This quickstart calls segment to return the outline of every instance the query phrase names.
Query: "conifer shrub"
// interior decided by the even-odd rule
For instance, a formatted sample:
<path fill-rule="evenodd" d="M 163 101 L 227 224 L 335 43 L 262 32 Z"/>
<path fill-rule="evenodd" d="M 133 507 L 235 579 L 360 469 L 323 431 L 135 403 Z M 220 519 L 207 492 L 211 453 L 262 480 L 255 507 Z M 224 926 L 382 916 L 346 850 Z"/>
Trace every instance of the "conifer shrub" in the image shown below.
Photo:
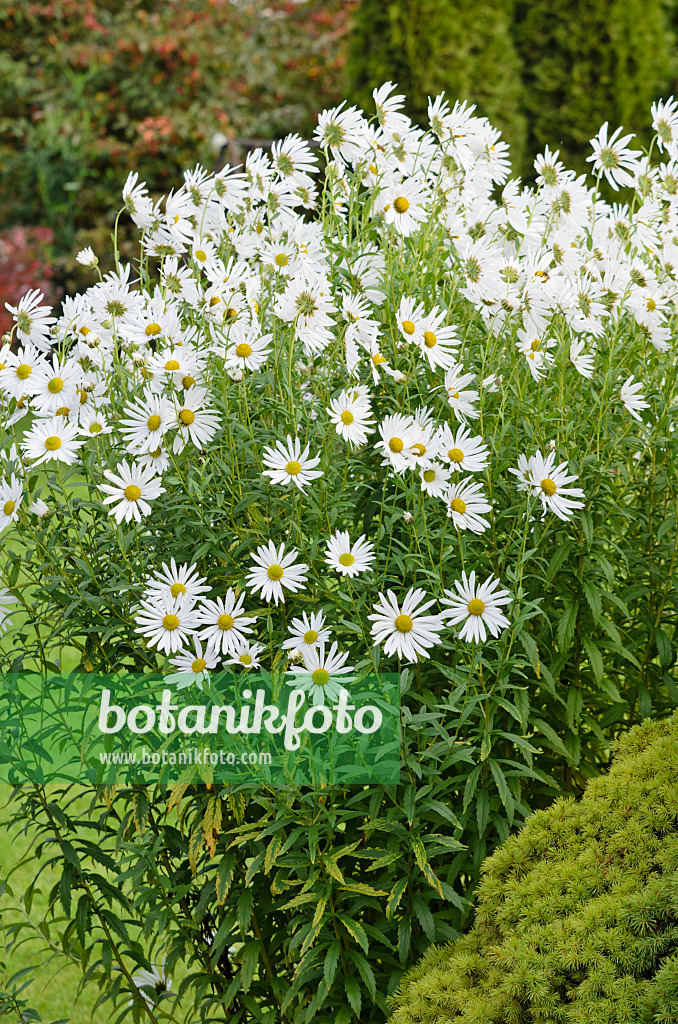
<path fill-rule="evenodd" d="M 507 841 L 486 861 L 479 889 L 475 924 L 468 934 L 445 947 L 433 946 L 402 982 L 391 1024 L 444 1024 L 449 1021 L 481 1024 L 521 1024 L 528 1021 L 654 1024 L 674 1024 L 678 1016 L 678 715 L 669 720 L 646 721 L 623 736 L 609 773 L 589 783 L 581 799 L 559 798 L 550 808 L 532 814 L 521 831 Z"/>
<path fill-rule="evenodd" d="M 428 98 L 444 90 L 449 97 L 469 100 L 477 104 L 479 113 L 490 118 L 510 141 L 514 163 L 520 165 L 524 153 L 525 120 L 521 110 L 522 92 L 520 60 L 510 35 L 514 0 L 399 0 L 362 0 L 353 19 L 348 65 L 351 100 L 362 106 L 371 106 L 371 90 L 390 78 L 407 97 L 408 114 L 421 122 L 426 122 Z"/>
<path fill-rule="evenodd" d="M 546 145 L 557 146 L 565 163 L 583 172 L 589 141 L 602 121 L 623 125 L 626 131 L 639 132 L 643 142 L 649 143 L 645 130 L 644 110 L 668 87 L 670 38 L 663 0 L 517 0 L 513 25 L 513 40 L 522 63 L 523 88 L 523 109 L 527 122 L 527 150 L 532 156 Z"/>

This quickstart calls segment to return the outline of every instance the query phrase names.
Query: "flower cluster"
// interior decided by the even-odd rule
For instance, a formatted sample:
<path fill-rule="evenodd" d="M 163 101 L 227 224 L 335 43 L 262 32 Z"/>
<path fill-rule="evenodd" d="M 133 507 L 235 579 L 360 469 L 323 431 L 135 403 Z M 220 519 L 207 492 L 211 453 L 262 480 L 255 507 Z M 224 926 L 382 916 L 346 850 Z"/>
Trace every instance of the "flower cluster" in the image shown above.
<path fill-rule="evenodd" d="M 501 638 L 512 593 L 499 585 L 505 567 L 519 597 L 520 570 L 505 563 L 501 538 L 521 537 L 521 558 L 536 534 L 534 509 L 565 525 L 585 509 L 588 491 L 579 485 L 584 452 L 573 447 L 562 425 L 549 427 L 548 409 L 587 394 L 599 427 L 605 414 L 619 416 L 622 432 L 648 429 L 654 407 L 639 372 L 660 376 L 678 296 L 678 118 L 673 100 L 652 109 L 664 162 L 654 163 L 605 125 L 593 143 L 592 170 L 615 188 L 634 189 L 633 202 L 608 204 L 586 178 L 567 170 L 549 148 L 535 160 L 536 187 L 509 180 L 508 148 L 492 125 L 465 103 L 430 100 L 428 129 L 417 128 L 403 113 L 403 100 L 389 83 L 375 92 L 378 120 L 344 104 L 320 115 L 314 139 L 323 156 L 323 192 L 319 194 L 320 155 L 296 134 L 248 156 L 244 168 L 186 171 L 181 187 L 156 202 L 133 171 L 122 189 L 124 209 L 141 233 L 139 271 L 128 264 L 103 277 L 90 249 L 76 258 L 99 279 L 82 294 L 65 299 L 57 317 L 33 291 L 12 307 L 14 344 L 0 350 L 0 391 L 6 440 L 0 477 L 0 530 L 31 522 L 23 498 L 44 522 L 57 507 L 43 500 L 28 467 L 87 480 L 99 523 L 108 511 L 111 531 L 133 529 L 146 551 L 143 592 L 134 614 L 135 631 L 179 672 L 199 681 L 220 662 L 251 665 L 291 650 L 319 695 L 332 677 L 350 672 L 325 623 L 326 610 L 302 613 L 272 636 L 251 640 L 254 622 L 291 602 L 327 602 L 348 629 L 382 646 L 385 658 L 426 659 L 434 646 Z M 186 563 L 161 563 L 163 531 L 172 525 L 177 501 L 200 534 Z M 541 402 L 543 426 L 518 412 L 524 401 Z M 210 568 L 205 537 L 224 546 L 223 556 Z M 344 598 L 371 612 L 347 621 Z M 425 522 L 409 549 L 402 525 Z M 457 628 L 454 643 L 442 637 L 449 624 Z M 627 357 L 621 332 L 635 339 Z"/>

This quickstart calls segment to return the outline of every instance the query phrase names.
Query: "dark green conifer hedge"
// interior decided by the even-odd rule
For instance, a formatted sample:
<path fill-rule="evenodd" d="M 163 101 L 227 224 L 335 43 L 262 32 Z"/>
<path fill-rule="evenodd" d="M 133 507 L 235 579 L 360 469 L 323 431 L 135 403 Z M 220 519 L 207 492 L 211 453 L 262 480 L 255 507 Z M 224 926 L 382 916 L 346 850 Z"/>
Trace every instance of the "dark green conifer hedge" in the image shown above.
<path fill-rule="evenodd" d="M 644 143 L 650 141 L 650 103 L 675 89 L 675 28 L 674 1 L 656 0 L 362 0 L 355 16 L 348 63 L 352 100 L 371 110 L 371 88 L 391 79 L 408 95 L 409 114 L 424 124 L 428 97 L 444 90 L 450 99 L 469 99 L 502 130 L 512 149 L 513 165 L 518 173 L 532 174 L 531 161 L 547 145 L 559 149 L 566 164 L 583 171 L 590 140 L 604 121 L 639 134 Z"/>
<path fill-rule="evenodd" d="M 521 110 L 521 85 L 520 64 L 511 35 L 512 4 L 502 0 L 362 0 L 354 17 L 348 57 L 349 93 L 352 101 L 369 111 L 374 109 L 371 90 L 387 80 L 395 81 L 407 98 L 409 115 L 418 123 L 427 124 L 427 98 L 444 91 L 451 100 L 466 99 L 477 103 L 480 113 L 488 117 L 505 135 L 511 146 L 514 160 L 522 160 L 526 121 Z"/>
<path fill-rule="evenodd" d="M 609 773 L 590 782 L 580 801 L 565 797 L 530 817 L 521 831 L 506 841 L 486 862 L 477 897 L 477 916 L 471 932 L 446 947 L 432 947 L 415 969 L 405 976 L 390 1024 L 525 1024 L 539 1021 L 560 1024 L 668 1024 L 678 1022 L 678 714 L 669 720 L 646 721 L 623 737 Z"/>

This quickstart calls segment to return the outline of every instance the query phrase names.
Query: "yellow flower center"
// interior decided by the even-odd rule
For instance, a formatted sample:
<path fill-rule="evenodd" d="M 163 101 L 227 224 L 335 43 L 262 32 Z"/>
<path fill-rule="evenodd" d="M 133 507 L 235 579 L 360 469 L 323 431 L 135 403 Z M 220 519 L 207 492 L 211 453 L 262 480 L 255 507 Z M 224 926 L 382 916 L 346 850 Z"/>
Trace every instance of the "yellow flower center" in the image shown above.
<path fill-rule="evenodd" d="M 134 484 L 130 484 L 125 488 L 124 493 L 125 498 L 129 501 L 138 501 L 141 495 L 141 491 L 139 487 Z"/>
<path fill-rule="evenodd" d="M 149 453 L 150 457 L 155 458 L 156 458 L 160 457 L 161 453 L 161 449 L 159 448 Z"/>
<path fill-rule="evenodd" d="M 425 331 L 423 336 L 426 348 L 430 348 L 434 347 L 437 343 L 437 336 L 431 331 Z"/>
<path fill-rule="evenodd" d="M 252 353 L 252 348 L 247 342 L 243 342 L 238 344 L 235 351 L 237 356 L 241 358 L 249 357 Z"/>
<path fill-rule="evenodd" d="M 414 323 L 409 320 L 404 320 L 402 324 L 403 331 L 408 335 L 413 335 L 416 329 Z"/>
<path fill-rule="evenodd" d="M 201 249 L 197 249 L 194 254 L 196 259 L 200 261 L 205 261 L 207 257 L 205 251 Z"/>
<path fill-rule="evenodd" d="M 375 367 L 382 363 L 386 362 L 385 356 L 384 358 L 380 353 L 376 353 L 376 354 L 372 356 L 372 360 Z"/>
<path fill-rule="evenodd" d="M 398 437 L 392 437 L 389 442 L 389 447 L 391 451 L 395 453 L 401 453 L 404 447 L 404 442 Z"/>
<path fill-rule="evenodd" d="M 545 478 L 547 479 L 542 480 L 540 485 L 543 492 L 548 496 L 552 496 L 556 493 L 557 489 L 556 484 L 549 478 Z"/>
<path fill-rule="evenodd" d="M 540 348 L 540 339 L 537 338 L 532 341 L 530 346 L 531 350 L 531 351 L 535 352 L 539 350 Z"/>
<path fill-rule="evenodd" d="M 64 406 L 57 409 L 55 413 L 56 416 L 60 416 L 67 417 L 70 411 L 68 407 Z"/>
<path fill-rule="evenodd" d="M 454 399 L 459 399 L 460 396 L 458 391 L 456 391 L 452 392 L 451 389 L 449 392 L 450 396 Z"/>
<path fill-rule="evenodd" d="M 222 299 L 218 296 L 212 296 L 209 303 L 211 308 L 220 303 Z"/>
<path fill-rule="evenodd" d="M 349 425 L 354 422 L 354 416 L 350 411 L 346 410 L 341 413 L 341 419 L 344 424 Z"/>
<path fill-rule="evenodd" d="M 57 394 L 63 389 L 64 383 L 62 379 L 58 377 L 55 377 L 50 380 L 47 387 L 49 392 L 53 394 Z"/>
<path fill-rule="evenodd" d="M 477 598 L 473 598 L 467 605 L 469 613 L 475 616 L 479 616 L 482 615 L 485 609 L 485 604 L 481 599 Z"/>
<path fill-rule="evenodd" d="M 304 635 L 304 643 L 309 645 L 315 643 L 318 639 L 319 634 L 316 630 L 310 629 Z"/>
<path fill-rule="evenodd" d="M 252 657 L 248 654 L 244 653 L 240 655 L 239 660 L 244 665 L 248 666 L 252 664 Z"/>
<path fill-rule="evenodd" d="M 96 434 L 102 431 L 102 426 L 98 423 L 92 423 L 89 428 L 89 433 Z"/>
<path fill-rule="evenodd" d="M 407 198 L 403 197 L 397 197 L 394 201 L 393 205 L 396 211 L 401 214 L 405 213 L 409 208 L 410 204 Z"/>
<path fill-rule="evenodd" d="M 223 613 L 218 617 L 217 624 L 221 630 L 225 631 L 231 629 L 234 623 L 233 617 L 227 613 Z"/>
<path fill-rule="evenodd" d="M 50 436 L 45 439 L 44 445 L 46 450 L 53 451 L 57 450 L 61 447 L 62 443 L 60 438 L 56 436 Z"/>
<path fill-rule="evenodd" d="M 462 450 L 458 448 L 454 447 L 448 453 L 449 457 L 451 461 L 458 464 L 464 461 L 464 454 Z"/>
<path fill-rule="evenodd" d="M 413 629 L 413 620 L 409 615 L 403 614 L 399 614 L 395 619 L 394 625 L 399 632 L 407 633 Z"/>
<path fill-rule="evenodd" d="M 274 580 L 280 580 L 283 576 L 283 568 L 277 564 L 273 564 L 268 568 L 267 572 L 269 579 Z"/>
<path fill-rule="evenodd" d="M 183 425 L 187 426 L 193 424 L 195 417 L 193 412 L 189 409 L 182 409 L 179 414 L 179 419 Z"/>
<path fill-rule="evenodd" d="M 5 502 L 3 508 L 3 512 L 6 516 L 10 516 L 13 512 L 16 506 L 16 504 L 13 500 L 9 500 Z"/>
<path fill-rule="evenodd" d="M 180 369 L 180 363 L 175 359 L 171 359 L 165 362 L 165 369 L 168 371 L 175 371 Z"/>
<path fill-rule="evenodd" d="M 229 318 L 234 318 L 238 316 L 238 311 L 234 308 L 229 306 L 226 312 L 226 316 Z"/>
<path fill-rule="evenodd" d="M 156 414 L 150 416 L 147 420 L 147 426 L 150 431 L 156 431 L 160 427 L 161 423 L 161 418 Z"/>
<path fill-rule="evenodd" d="M 32 372 L 32 367 L 27 364 L 20 364 L 16 369 L 16 374 L 19 379 L 24 380 L 28 378 Z"/>
<path fill-rule="evenodd" d="M 354 555 L 349 552 L 340 555 L 339 560 L 340 564 L 344 566 L 349 566 L 355 563 L 355 559 Z"/>
<path fill-rule="evenodd" d="M 418 443 L 413 445 L 411 450 L 417 453 L 419 456 L 423 456 L 426 452 L 426 447 L 422 443 Z"/>
<path fill-rule="evenodd" d="M 178 617 L 174 614 L 168 614 L 163 617 L 163 626 L 166 630 L 171 631 L 177 629 L 179 625 L 179 621 Z"/>
<path fill-rule="evenodd" d="M 298 475 L 301 471 L 302 468 L 300 463 L 297 461 L 292 460 L 286 464 L 286 471 L 290 476 Z"/>
<path fill-rule="evenodd" d="M 329 680 L 329 673 L 326 669 L 322 668 L 317 668 L 312 674 L 312 679 L 315 684 L 321 686 L 325 686 Z"/>
<path fill-rule="evenodd" d="M 145 329 L 145 334 L 150 337 L 157 335 L 161 333 L 161 326 L 156 323 L 150 323 Z"/>
<path fill-rule="evenodd" d="M 281 267 L 289 264 L 289 257 L 283 253 L 279 253 L 275 258 L 275 264 Z"/>
<path fill-rule="evenodd" d="M 188 375 L 182 378 L 182 385 L 185 390 L 187 390 L 194 386 L 196 383 L 195 379 L 192 376 Z"/>
<path fill-rule="evenodd" d="M 196 674 L 201 672 L 205 669 L 206 665 L 205 659 L 201 658 L 196 658 L 192 663 L 191 668 L 192 672 L 196 673 Z"/>
<path fill-rule="evenodd" d="M 653 311 L 656 309 L 656 305 L 657 305 L 655 300 L 651 298 L 649 298 L 646 303 L 648 311 Z"/>
<path fill-rule="evenodd" d="M 460 514 L 464 514 L 466 510 L 466 503 L 460 498 L 456 497 L 451 500 L 450 504 L 450 508 L 454 511 Z"/>
<path fill-rule="evenodd" d="M 434 481 L 435 477 L 435 471 L 429 469 L 424 472 L 423 477 L 425 482 L 429 483 Z"/>
<path fill-rule="evenodd" d="M 77 393 L 80 397 L 80 405 L 87 404 L 88 398 L 87 392 L 83 389 L 77 389 Z"/>
<path fill-rule="evenodd" d="M 180 595 L 184 595 L 186 592 L 186 587 L 181 583 L 177 582 L 171 585 L 170 590 L 172 597 L 176 598 Z"/>

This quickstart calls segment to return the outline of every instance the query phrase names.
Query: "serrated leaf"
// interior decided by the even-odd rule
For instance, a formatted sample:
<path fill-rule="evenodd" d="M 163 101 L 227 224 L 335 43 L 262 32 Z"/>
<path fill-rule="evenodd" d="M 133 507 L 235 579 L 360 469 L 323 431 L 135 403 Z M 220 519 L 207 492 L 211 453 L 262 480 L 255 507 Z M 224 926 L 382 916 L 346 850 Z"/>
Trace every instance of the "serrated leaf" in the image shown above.
<path fill-rule="evenodd" d="M 204 844 L 204 836 L 202 822 L 194 827 L 189 839 L 189 847 L 188 854 L 189 864 L 194 877 L 197 877 L 197 861 Z"/>
<path fill-rule="evenodd" d="M 386 917 L 389 919 L 393 918 L 408 884 L 408 879 L 406 876 L 401 878 L 396 882 L 391 891 L 386 906 Z"/>
<path fill-rule="evenodd" d="M 369 941 L 366 932 L 360 923 L 349 918 L 343 914 L 338 914 L 337 917 L 349 933 L 360 945 L 363 949 L 365 953 L 369 953 Z"/>
<path fill-rule="evenodd" d="M 209 851 L 210 860 L 214 859 L 220 829 L 222 821 L 222 801 L 220 796 L 215 794 L 210 797 L 203 819 L 203 832 L 205 842 Z"/>
<path fill-rule="evenodd" d="M 324 977 L 329 988 L 331 986 L 335 976 L 340 956 L 341 944 L 339 939 L 334 939 L 330 945 L 327 952 L 323 969 Z"/>

